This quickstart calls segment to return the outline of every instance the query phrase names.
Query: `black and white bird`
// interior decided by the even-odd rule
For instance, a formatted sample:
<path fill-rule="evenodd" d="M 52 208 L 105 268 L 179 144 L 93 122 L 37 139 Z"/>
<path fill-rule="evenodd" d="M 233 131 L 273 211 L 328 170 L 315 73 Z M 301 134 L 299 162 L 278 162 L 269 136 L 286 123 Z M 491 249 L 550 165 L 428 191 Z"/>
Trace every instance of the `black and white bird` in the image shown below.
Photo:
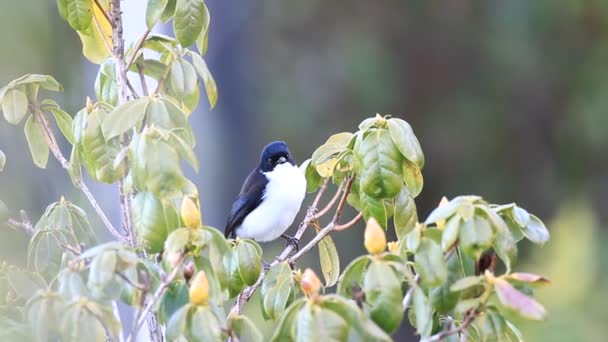
<path fill-rule="evenodd" d="M 276 141 L 265 146 L 262 152 L 259 164 L 247 177 L 231 209 L 225 229 L 225 236 L 233 238 L 237 236 L 254 240 L 258 242 L 267 242 L 282 237 L 298 249 L 298 240 L 284 233 L 290 227 L 299 211 L 306 192 L 306 180 L 303 172 L 298 167 L 285 142 L 281 141 Z"/>

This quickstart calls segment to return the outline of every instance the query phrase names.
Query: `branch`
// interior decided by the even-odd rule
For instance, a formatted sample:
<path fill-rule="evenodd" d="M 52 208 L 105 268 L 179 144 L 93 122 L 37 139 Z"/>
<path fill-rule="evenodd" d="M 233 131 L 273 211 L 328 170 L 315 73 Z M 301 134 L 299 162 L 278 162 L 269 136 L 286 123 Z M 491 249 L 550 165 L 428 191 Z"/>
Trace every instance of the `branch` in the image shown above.
<path fill-rule="evenodd" d="M 144 43 L 148 36 L 151 32 L 151 29 L 147 29 L 142 36 L 138 42 L 129 61 L 126 65 L 125 70 L 127 70 L 128 71 L 133 64 L 137 56 L 138 51 L 142 48 Z"/>
<path fill-rule="evenodd" d="M 317 212 L 314 218 L 316 220 L 325 215 L 333 206 L 340 197 L 340 195 L 343 185 L 343 183 L 341 183 L 332 199 L 330 201 L 324 208 Z"/>
<path fill-rule="evenodd" d="M 466 315 L 462 323 L 459 327 L 446 330 L 443 331 L 429 337 L 420 341 L 423 342 L 436 342 L 444 340 L 447 337 L 452 335 L 457 334 L 468 328 L 473 322 L 476 318 L 478 316 L 478 312 L 474 310 L 470 310 Z"/>
<path fill-rule="evenodd" d="M 344 224 L 334 226 L 334 231 L 343 231 L 348 229 L 353 226 L 357 223 L 363 218 L 363 215 L 360 211 L 352 220 Z"/>
<path fill-rule="evenodd" d="M 25 210 L 21 210 L 20 213 L 21 221 L 14 220 L 9 218 L 7 222 L 8 224 L 9 225 L 16 229 L 17 228 L 23 229 L 27 234 L 32 235 L 34 234 L 35 230 Z"/>
<path fill-rule="evenodd" d="M 351 187 L 355 176 L 351 176 L 347 181 L 343 193 L 342 186 L 338 188 L 337 192 L 342 194 L 341 198 L 333 218 L 331 222 L 322 229 L 317 234 L 308 244 L 303 247 L 295 254 L 291 256 L 294 246 L 288 245 L 280 255 L 270 264 L 270 268 L 282 262 L 286 261 L 291 264 L 301 257 L 305 253 L 315 246 L 328 234 L 337 226 L 340 219 L 346 202 L 346 198 L 350 192 Z M 294 237 L 300 239 L 304 233 L 309 224 L 317 219 L 318 215 L 316 211 L 319 201 L 322 195 L 326 190 L 329 179 L 325 179 L 320 188 L 312 204 L 308 209 L 306 216 L 299 226 L 298 230 Z M 263 281 L 266 275 L 266 271 L 263 271 L 255 284 L 244 289 L 238 296 L 235 304 L 229 314 L 239 314 L 244 304 L 248 302 Z"/>
<path fill-rule="evenodd" d="M 162 282 L 154 294 L 153 297 L 149 299 L 144 309 L 138 314 L 138 318 L 134 324 L 133 330 L 131 332 L 127 340 L 131 342 L 135 341 L 138 332 L 143 324 L 147 320 L 147 315 L 151 312 L 152 308 L 161 298 L 167 288 L 175 278 L 179 272 L 185 260 L 185 256 L 182 255 L 167 278 Z"/>
<path fill-rule="evenodd" d="M 70 165 L 69 161 L 64 157 L 57 143 L 54 132 L 48 123 L 44 115 L 40 110 L 36 109 L 34 112 L 34 117 L 36 121 L 42 129 L 46 141 L 53 155 L 59 162 L 64 169 L 69 171 Z M 77 187 L 83 192 L 85 196 L 100 218 L 103 223 L 111 234 L 120 241 L 124 241 L 124 238 L 112 224 L 101 208 L 90 190 L 82 180 L 80 180 L 75 182 Z"/>

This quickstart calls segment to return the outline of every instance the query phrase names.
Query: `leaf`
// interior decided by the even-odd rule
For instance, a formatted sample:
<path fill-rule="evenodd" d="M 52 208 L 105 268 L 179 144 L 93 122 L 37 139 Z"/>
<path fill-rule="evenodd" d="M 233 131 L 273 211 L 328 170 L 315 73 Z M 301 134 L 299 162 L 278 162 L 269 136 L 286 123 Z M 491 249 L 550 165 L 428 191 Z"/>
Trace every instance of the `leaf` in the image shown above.
<path fill-rule="evenodd" d="M 206 8 L 203 0 L 176 0 L 176 6 L 174 24 L 174 31 L 177 38 L 184 47 L 188 47 L 194 43 L 201 32 L 206 18 Z"/>
<path fill-rule="evenodd" d="M 225 340 L 223 337 L 222 328 L 217 317 L 209 306 L 198 306 L 193 309 L 193 311 L 190 323 L 190 331 L 188 335 L 190 335 L 190 341 L 221 342 Z"/>
<path fill-rule="evenodd" d="M 199 76 L 203 81 L 206 91 L 210 105 L 211 110 L 216 106 L 218 98 L 218 92 L 216 83 L 203 58 L 199 55 L 195 53 L 191 53 L 192 58 L 193 66 L 195 70 Z M 186 1 L 198 1 L 196 0 L 183 0 Z"/>
<path fill-rule="evenodd" d="M 160 19 L 168 3 L 168 0 L 149 0 L 146 11 L 146 24 L 148 29 L 152 29 L 155 25 Z"/>
<path fill-rule="evenodd" d="M 182 282 L 175 282 L 168 286 L 166 291 L 162 298 L 159 310 L 159 317 L 162 322 L 167 323 L 172 316 L 176 312 L 185 305 L 189 303 L 189 299 L 188 286 Z"/>
<path fill-rule="evenodd" d="M 171 341 L 175 341 L 180 339 L 181 336 L 182 340 L 186 339 L 185 338 L 186 326 L 188 320 L 189 312 L 196 308 L 196 307 L 189 304 L 183 306 L 178 310 L 172 314 L 167 324 L 166 333 L 167 339 Z"/>
<path fill-rule="evenodd" d="M 92 62 L 96 64 L 102 64 L 110 55 L 110 51 L 109 49 L 112 45 L 112 29 L 110 24 L 101 11 L 97 6 L 92 6 L 93 23 L 99 23 L 99 25 L 95 24 L 89 25 L 87 29 L 77 31 L 83 45 L 83 55 Z M 81 1 L 91 1 L 89 0 L 78 0 Z"/>
<path fill-rule="evenodd" d="M 7 92 L 2 99 L 2 109 L 4 116 L 8 123 L 15 125 L 19 124 L 26 114 L 27 112 L 28 101 L 27 97 L 23 91 L 15 89 Z"/>
<path fill-rule="evenodd" d="M 116 76 L 114 60 L 112 58 L 108 58 L 101 64 L 95 80 L 94 87 L 96 97 L 99 102 L 106 102 L 114 106 L 116 105 L 118 98 L 118 85 L 115 78 Z M 149 66 L 144 63 L 145 67 Z M 135 64 L 132 68 L 136 68 Z M 146 67 L 145 71 L 148 71 Z"/>
<path fill-rule="evenodd" d="M 138 237 L 142 239 L 144 246 L 149 253 L 158 253 L 162 250 L 169 234 L 180 226 L 180 221 L 177 212 L 171 203 L 166 201 L 162 201 L 153 194 L 149 192 L 139 192 L 132 201 L 132 207 L 133 223 L 138 233 Z M 177 245 L 184 243 L 175 241 Z M 180 248 L 174 250 L 180 250 Z"/>
<path fill-rule="evenodd" d="M 260 275 L 262 266 L 261 259 L 261 255 L 253 244 L 253 243 L 243 239 L 236 247 L 236 253 L 238 261 L 238 271 L 243 281 L 246 285 L 250 286 L 256 283 Z"/>
<path fill-rule="evenodd" d="M 369 315 L 372 320 L 386 332 L 390 334 L 398 328 L 403 317 L 403 308 L 401 303 L 403 295 L 401 286 L 402 280 L 393 270 L 393 269 L 388 263 L 378 260 L 373 259 L 365 273 L 363 284 L 363 289 L 365 293 L 366 303 L 370 304 Z"/>
<path fill-rule="evenodd" d="M 25 134 L 33 160 L 36 166 L 40 168 L 45 168 L 48 161 L 49 153 L 49 148 L 46 142 L 45 137 L 39 124 L 34 120 L 34 115 L 30 115 L 24 127 Z"/>
<path fill-rule="evenodd" d="M 325 279 L 326 287 L 330 287 L 336 284 L 337 281 L 340 274 L 340 262 L 338 253 L 335 245 L 330 235 L 328 235 L 320 241 L 318 245 L 319 250 L 320 262 L 323 275 Z"/>
<path fill-rule="evenodd" d="M 415 258 L 416 268 L 423 284 L 431 287 L 440 285 L 447 278 L 447 267 L 441 247 L 434 241 L 428 238 L 423 237 L 415 254 Z"/>
<path fill-rule="evenodd" d="M 394 224 L 397 236 L 399 240 L 403 240 L 408 233 L 413 230 L 418 221 L 417 209 L 414 200 L 409 193 L 406 187 L 403 187 L 401 191 L 395 200 Z"/>
<path fill-rule="evenodd" d="M 6 157 L 5 153 L 1 150 L 0 151 L 0 172 L 2 172 L 6 164 Z"/>
<path fill-rule="evenodd" d="M 248 342 L 264 342 L 264 337 L 254 323 L 247 316 L 243 315 L 237 315 L 231 317 L 229 321 L 230 329 L 239 337 L 239 341 Z"/>
<path fill-rule="evenodd" d="M 418 249 L 419 248 L 422 236 L 421 225 L 416 225 L 414 229 L 408 233 L 405 237 L 405 246 L 407 250 L 413 253 L 415 253 Z"/>
<path fill-rule="evenodd" d="M 391 341 L 391 337 L 381 329 L 371 320 L 354 304 L 354 302 L 335 295 L 325 295 L 321 304 L 324 309 L 331 310 L 337 314 L 349 324 L 356 334 L 354 337 L 352 333 L 349 336 L 349 340 L 360 341 Z"/>
<path fill-rule="evenodd" d="M 369 196 L 364 193 L 360 193 L 360 198 L 359 198 L 363 215 L 366 221 L 373 217 L 375 218 L 382 227 L 386 229 L 387 225 L 387 215 L 385 205 L 383 201 Z"/>
<path fill-rule="evenodd" d="M 289 306 L 286 312 L 281 316 L 279 321 L 273 334 L 270 339 L 270 341 L 275 342 L 279 342 L 293 340 L 294 327 L 296 318 L 298 313 L 302 307 L 307 303 L 306 298 L 301 298 Z"/>
<path fill-rule="evenodd" d="M 506 278 L 510 280 L 514 280 L 518 282 L 527 283 L 535 285 L 547 285 L 551 283 L 551 282 L 548 278 L 538 275 L 530 273 L 520 272 L 516 272 L 507 275 Z"/>
<path fill-rule="evenodd" d="M 486 278 L 482 276 L 470 276 L 459 279 L 455 283 L 451 285 L 450 290 L 451 291 L 456 292 L 465 290 L 470 288 L 476 286 L 480 285 L 484 283 Z"/>
<path fill-rule="evenodd" d="M 269 270 L 261 286 L 260 292 L 260 296 L 262 303 L 262 309 L 265 316 L 272 319 L 276 319 L 282 316 L 284 317 L 283 313 L 288 305 L 288 301 L 292 291 L 293 291 L 292 286 L 294 282 L 292 272 L 290 267 L 285 261 L 276 265 Z"/>
<path fill-rule="evenodd" d="M 367 195 L 376 199 L 393 197 L 398 194 L 403 186 L 402 169 L 402 157 L 392 141 L 389 132 L 383 129 L 378 129 L 367 136 L 354 152 L 360 165 L 357 171 L 360 176 L 360 189 Z"/>
<path fill-rule="evenodd" d="M 466 204 L 469 200 L 463 197 L 456 197 L 445 204 L 441 205 L 434 209 L 425 221 L 425 225 L 429 225 L 438 221 L 447 219 L 454 214 L 455 214 L 460 206 Z"/>
<path fill-rule="evenodd" d="M 423 291 L 420 287 L 416 287 L 413 292 L 413 306 L 416 319 L 416 329 L 418 333 L 422 337 L 426 337 L 430 336 L 433 323 L 432 315 L 433 311 L 429 300 L 426 296 Z"/>
<path fill-rule="evenodd" d="M 505 335 L 505 319 L 498 313 L 494 310 L 487 310 L 484 314 L 480 315 L 477 319 L 476 325 L 482 328 L 478 330 L 481 336 L 484 341 L 502 341 L 507 339 Z"/>
<path fill-rule="evenodd" d="M 209 30 L 210 20 L 210 14 L 208 9 L 206 5 L 205 6 L 205 11 L 203 19 L 203 26 L 200 34 L 196 41 L 196 44 L 201 56 L 206 54 L 208 47 Z"/>
<path fill-rule="evenodd" d="M 425 160 L 420 144 L 411 127 L 406 121 L 398 118 L 390 118 L 388 121 L 388 127 L 393 141 L 403 156 L 408 160 L 415 164 L 421 169 L 424 165 Z"/>
<path fill-rule="evenodd" d="M 513 216 L 514 220 L 518 223 L 520 227 L 526 227 L 529 223 L 531 219 L 530 215 L 525 209 L 521 208 L 516 205 L 514 205 L 512 209 L 513 211 Z"/>
<path fill-rule="evenodd" d="M 491 246 L 494 240 L 494 233 L 488 222 L 485 218 L 476 215 L 473 219 L 463 222 L 460 227 L 459 234 L 459 244 L 462 248 L 464 252 L 472 256 L 477 256 L 477 254 L 482 252 Z"/>
<path fill-rule="evenodd" d="M 112 138 L 122 134 L 136 126 L 143 118 L 151 101 L 146 97 L 129 101 L 122 104 L 107 115 L 103 121 L 101 126 L 103 134 L 106 140 L 110 140 Z"/>
<path fill-rule="evenodd" d="M 25 271 L 14 269 L 5 271 L 5 273 L 9 284 L 15 293 L 20 297 L 26 300 L 30 298 L 39 290 L 46 288 L 47 284 L 43 277 L 37 273 Z"/>
<path fill-rule="evenodd" d="M 165 242 L 165 252 L 179 252 L 183 250 L 187 245 L 189 241 L 190 237 L 190 232 L 189 228 L 179 228 L 170 233 L 167 238 Z"/>
<path fill-rule="evenodd" d="M 447 252 L 454 244 L 457 241 L 459 233 L 459 229 L 461 222 L 461 218 L 458 216 L 453 216 L 447 223 L 442 233 L 441 247 L 444 252 Z"/>
<path fill-rule="evenodd" d="M 92 10 L 93 2 L 89 0 L 67 0 L 67 9 L 66 7 L 67 20 L 71 27 L 78 31 L 84 30 L 91 26 L 92 16 Z"/>
<path fill-rule="evenodd" d="M 336 293 L 344 297 L 349 298 L 353 298 L 353 289 L 356 287 L 361 287 L 363 282 L 364 272 L 366 268 L 370 261 L 369 256 L 365 255 L 364 256 L 360 256 L 354 260 L 345 268 L 343 272 L 340 276 L 338 282 Z"/>
<path fill-rule="evenodd" d="M 546 312 L 543 306 L 531 298 L 520 292 L 505 280 L 500 278 L 495 278 L 494 289 L 500 302 L 504 308 L 514 311 L 523 317 L 534 320 L 543 320 L 546 314 Z"/>
<path fill-rule="evenodd" d="M 311 161 L 311 159 L 308 159 L 300 165 L 300 169 L 304 171 L 306 180 L 307 188 L 307 192 L 310 193 L 314 192 L 318 190 L 323 180 L 317 171 L 314 165 Z"/>
<path fill-rule="evenodd" d="M 49 108 L 54 117 L 60 130 L 65 137 L 71 144 L 75 144 L 75 140 L 72 131 L 73 121 L 70 115 L 64 111 L 59 108 Z"/>
<path fill-rule="evenodd" d="M 544 224 L 537 216 L 530 214 L 530 219 L 528 225 L 522 228 L 523 233 L 526 238 L 534 243 L 541 245 L 545 244 L 550 238 L 549 232 Z"/>

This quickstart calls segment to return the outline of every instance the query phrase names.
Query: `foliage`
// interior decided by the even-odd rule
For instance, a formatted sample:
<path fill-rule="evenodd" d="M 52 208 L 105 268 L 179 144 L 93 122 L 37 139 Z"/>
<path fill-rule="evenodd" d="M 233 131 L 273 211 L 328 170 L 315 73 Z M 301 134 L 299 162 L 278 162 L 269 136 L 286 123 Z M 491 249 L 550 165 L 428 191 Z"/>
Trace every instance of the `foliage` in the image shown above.
<path fill-rule="evenodd" d="M 51 154 L 68 171 L 74 184 L 83 191 L 107 229 L 119 240 L 98 245 L 84 210 L 64 199 L 50 205 L 35 226 L 24 217 L 16 221 L 0 201 L 0 219 L 31 234 L 27 270 L 3 264 L 0 275 L 0 310 L 2 339 L 114 340 L 127 333 L 131 341 L 146 321 L 151 334 L 160 334 L 156 321 L 165 326 L 167 340 L 219 341 L 230 339 L 261 341 L 265 338 L 241 309 L 259 288 L 263 316 L 278 323 L 270 340 L 326 341 L 347 339 L 389 341 L 391 335 L 405 320 L 406 314 L 423 341 L 434 341 L 462 334 L 476 340 L 506 340 L 521 335 L 511 320 L 518 317 L 541 321 L 547 313 L 532 297 L 533 291 L 549 281 L 534 274 L 511 272 L 517 261 L 517 243 L 524 238 L 541 245 L 549 241 L 549 233 L 540 219 L 514 204 L 494 205 L 477 196 L 461 196 L 444 200 L 423 222 L 419 222 L 414 200 L 423 188 L 424 153 L 410 125 L 401 118 L 377 115 L 360 122 L 357 131 L 334 134 L 300 166 L 307 179 L 307 191 L 318 193 L 296 235 L 299 239 L 310 224 L 317 228 L 317 235 L 297 252 L 290 245 L 265 269 L 262 262 L 263 250 L 256 242 L 244 239 L 226 240 L 218 230 L 203 224 L 198 191 L 182 170 L 182 160 L 198 171 L 198 163 L 193 151 L 195 140 L 188 118 L 200 100 L 198 77 L 202 80 L 211 108 L 217 103 L 217 88 L 202 56 L 206 52 L 210 19 L 204 0 L 149 0 L 146 14 L 147 32 L 125 52 L 121 36 L 120 0 L 57 0 L 59 13 L 81 37 L 85 57 L 101 66 L 95 82 L 96 101 L 87 99 L 85 107 L 72 117 L 51 99 L 38 100 L 38 90 L 60 91 L 64 88 L 51 76 L 28 74 L 0 89 L 0 102 L 5 120 L 15 126 L 25 120 L 24 129 L 34 164 L 44 169 Z M 107 218 L 83 182 L 82 167 L 95 182 L 117 184 L 121 193 L 122 231 L 118 231 Z M 369 253 L 356 258 L 340 272 L 340 256 L 330 232 L 354 228 L 360 219 L 367 221 L 363 242 Z M 325 288 L 313 270 L 297 270 L 297 259 L 318 245 Z M 117 301 L 132 307 L 136 314 L 132 329 L 124 326 L 115 311 Z M 173 19 L 175 38 L 149 33 L 156 23 Z M 58 149 L 55 124 L 72 148 L 69 160 Z M 330 182 L 339 188 L 324 209 L 317 207 Z M 140 74 L 144 94 L 137 94 L 126 73 Z M 346 203 L 360 213 L 347 223 L 340 223 Z M 332 219 L 324 228 L 317 223 L 338 203 Z M 398 240 L 387 243 L 385 230 L 394 229 Z M 147 82 L 153 80 L 157 88 L 149 93 Z M 0 150 L 0 172 L 7 157 Z M 324 293 L 336 284 L 336 294 Z M 199 53 L 187 48 L 196 42 Z M 235 302 L 228 313 L 226 305 Z"/>

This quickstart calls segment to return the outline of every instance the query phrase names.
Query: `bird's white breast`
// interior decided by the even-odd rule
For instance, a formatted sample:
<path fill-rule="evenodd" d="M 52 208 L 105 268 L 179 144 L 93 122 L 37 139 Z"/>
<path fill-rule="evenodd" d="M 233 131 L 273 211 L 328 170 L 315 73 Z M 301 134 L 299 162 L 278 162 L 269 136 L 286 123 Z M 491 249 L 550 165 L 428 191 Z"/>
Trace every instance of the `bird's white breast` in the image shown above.
<path fill-rule="evenodd" d="M 268 181 L 265 191 L 263 195 L 263 199 L 259 206 L 250 213 L 243 221 L 240 227 L 236 228 L 236 232 L 239 237 L 250 238 L 260 242 L 272 241 L 281 236 L 293 222 L 296 216 L 299 211 L 306 192 L 306 180 L 303 171 L 296 166 L 289 163 L 284 163 L 276 166 L 273 171 L 264 173 Z"/>

